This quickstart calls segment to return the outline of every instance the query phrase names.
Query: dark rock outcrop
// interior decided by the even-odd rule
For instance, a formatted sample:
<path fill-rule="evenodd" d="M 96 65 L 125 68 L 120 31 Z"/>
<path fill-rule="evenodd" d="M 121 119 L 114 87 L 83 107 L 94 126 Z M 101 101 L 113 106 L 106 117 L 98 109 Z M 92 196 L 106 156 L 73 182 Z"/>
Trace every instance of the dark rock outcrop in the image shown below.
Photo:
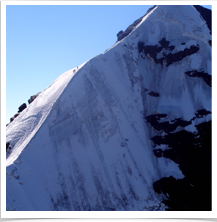
<path fill-rule="evenodd" d="M 26 108 L 27 108 L 27 107 L 26 103 L 23 103 L 18 109 L 18 113 L 17 113 L 12 117 L 10 119 L 10 123 L 6 124 L 6 128 L 17 116 L 19 116 L 20 113 Z M 28 101 L 29 105 L 31 103 L 37 98 L 40 93 L 40 92 L 30 97 L 30 99 Z"/>
<path fill-rule="evenodd" d="M 184 50 L 173 54 L 169 53 L 166 57 L 165 60 L 166 58 L 166 62 L 167 66 L 171 65 L 172 63 L 180 61 L 184 58 L 197 52 L 198 50 L 199 52 L 199 45 L 195 46 L 193 45 L 191 46 L 189 47 L 191 48 L 185 48 Z"/>
<path fill-rule="evenodd" d="M 158 193 L 162 193 L 166 196 L 163 202 L 167 207 L 167 210 L 178 211 L 206 211 L 210 210 L 210 205 L 207 205 L 203 204 L 203 200 L 207 202 L 210 202 L 210 198 L 209 200 L 205 195 L 207 194 L 202 193 L 201 187 L 196 187 L 192 184 L 190 182 L 187 178 L 181 179 L 177 179 L 177 181 L 174 177 L 170 176 L 171 177 L 165 177 L 154 183 L 153 185 L 154 191 Z M 197 195 L 200 193 L 201 191 L 201 195 Z"/>
<path fill-rule="evenodd" d="M 10 122 L 11 122 L 16 118 L 14 116 L 10 118 Z M 6 127 L 8 125 L 7 123 Z"/>
<path fill-rule="evenodd" d="M 145 119 L 150 123 L 152 127 L 159 131 L 163 131 L 162 130 L 167 133 L 171 133 L 170 132 L 175 130 L 178 126 L 185 127 L 191 124 L 192 120 L 188 121 L 178 118 L 170 121 L 172 122 L 171 124 L 169 121 L 159 122 L 160 118 L 165 117 L 168 115 L 166 114 L 157 114 L 155 115 L 146 116 Z"/>
<path fill-rule="evenodd" d="M 212 154 L 211 136 L 212 134 L 211 129 L 212 122 L 210 121 L 196 125 L 197 133 L 194 133 L 183 130 L 171 134 L 167 127 L 175 127 L 176 125 L 183 126 L 188 125 L 195 118 L 200 118 L 205 115 L 211 114 L 211 112 L 204 109 L 196 111 L 195 117 L 190 121 L 184 121 L 179 118 L 173 121 L 175 125 L 171 124 L 167 121 L 158 123 L 162 117 L 166 117 L 166 114 L 159 114 L 146 117 L 147 121 L 156 129 L 165 131 L 168 135 L 160 136 L 155 136 L 151 138 L 154 143 L 154 146 L 163 144 L 167 145 L 169 149 L 164 150 L 160 149 L 154 149 L 153 152 L 157 158 L 168 158 L 178 164 L 180 169 L 185 177 L 177 180 L 171 176 L 172 177 L 165 177 L 153 183 L 154 190 L 158 193 L 162 193 L 166 196 L 163 202 L 168 207 L 167 210 L 174 210 L 178 211 L 182 210 L 197 211 L 210 211 L 212 208 L 212 168 L 211 170 L 212 163 L 211 152 Z"/>
<path fill-rule="evenodd" d="M 18 112 L 22 112 L 27 106 L 26 103 L 24 103 L 18 108 Z"/>
<path fill-rule="evenodd" d="M 175 53 L 171 53 L 175 47 L 176 46 L 170 45 L 169 44 L 171 43 L 164 38 L 162 38 L 159 42 L 159 44 L 162 46 L 156 45 L 146 45 L 145 42 L 139 42 L 137 46 L 138 48 L 138 52 L 140 53 L 144 53 L 148 59 L 153 59 L 156 64 L 161 64 L 162 66 L 164 61 L 167 67 L 175 62 L 176 62 L 180 61 L 186 57 L 195 53 L 199 50 L 199 45 L 195 46 L 195 45 L 190 46 L 190 48 L 186 48 L 182 51 L 177 52 Z M 165 49 L 161 58 L 157 58 L 158 53 L 159 53 L 164 49 Z"/>
<path fill-rule="evenodd" d="M 7 142 L 6 145 L 6 152 L 12 149 L 11 148 L 11 147 L 9 142 Z"/>
<path fill-rule="evenodd" d="M 211 112 L 206 110 L 207 109 L 200 109 L 202 110 L 198 110 L 195 114 L 197 118 L 200 118 L 209 114 L 211 114 Z"/>
<path fill-rule="evenodd" d="M 27 107 L 26 103 L 23 103 L 18 109 L 18 113 L 17 113 L 12 117 L 10 119 L 10 123 L 18 116 L 19 116 L 22 111 Z M 6 128 L 9 124 L 9 123 L 6 125 Z"/>
<path fill-rule="evenodd" d="M 191 71 L 188 71 L 184 73 L 190 77 L 198 77 L 203 79 L 206 83 L 207 84 L 211 87 L 212 82 L 212 78 L 210 74 L 209 76 L 209 74 L 204 72 L 205 71 L 200 71 L 195 70 Z"/>
<path fill-rule="evenodd" d="M 152 91 L 148 93 L 149 95 L 155 97 L 159 97 L 159 93 L 157 93 Z"/>
<path fill-rule="evenodd" d="M 212 11 L 209 9 L 203 7 L 199 5 L 193 5 L 195 8 L 200 14 L 204 20 L 205 20 L 210 31 L 211 36 L 212 34 Z"/>
<path fill-rule="evenodd" d="M 201 17 L 205 20 L 210 31 L 211 36 L 212 34 L 212 11 L 209 9 L 203 7 L 199 5 L 193 5 L 198 12 L 200 13 Z M 212 42 L 210 39 L 209 42 L 210 46 L 212 46 Z"/>
<path fill-rule="evenodd" d="M 121 36 L 123 32 L 123 30 L 122 30 L 117 33 L 117 37 L 118 39 L 121 38 Z M 118 41 L 119 41 L 120 40 L 118 40 Z"/>
<path fill-rule="evenodd" d="M 10 118 L 10 122 L 12 122 L 18 115 L 19 117 L 20 112 L 16 113 L 13 117 Z"/>
<path fill-rule="evenodd" d="M 33 102 L 38 96 L 40 93 L 38 93 L 30 97 L 30 99 L 28 101 L 29 104 Z"/>
<path fill-rule="evenodd" d="M 157 157 L 162 157 L 163 155 L 163 153 L 161 149 L 157 149 L 153 150 L 154 155 Z"/>

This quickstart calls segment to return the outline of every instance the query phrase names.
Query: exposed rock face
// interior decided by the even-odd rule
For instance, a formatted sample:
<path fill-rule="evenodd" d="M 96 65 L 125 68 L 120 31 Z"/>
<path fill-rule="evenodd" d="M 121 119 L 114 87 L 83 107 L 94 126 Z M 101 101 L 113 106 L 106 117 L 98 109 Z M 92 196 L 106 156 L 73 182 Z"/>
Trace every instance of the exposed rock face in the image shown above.
<path fill-rule="evenodd" d="M 27 108 L 27 107 L 26 103 L 23 103 L 18 109 L 18 113 L 17 113 L 12 117 L 10 118 L 10 122 L 11 122 L 18 116 L 19 116 L 22 111 L 26 108 Z M 29 104 L 33 102 L 38 96 L 40 93 L 40 92 L 30 97 L 30 99 L 28 101 Z M 10 124 L 9 123 L 5 125 L 7 126 L 6 127 Z"/>
<path fill-rule="evenodd" d="M 159 93 L 157 93 L 152 91 L 148 93 L 149 95 L 155 97 L 159 97 Z"/>
<path fill-rule="evenodd" d="M 158 193 L 163 193 L 167 196 L 163 202 L 168 206 L 167 210 L 187 210 L 191 211 L 198 210 L 211 210 L 212 205 L 211 204 L 212 189 L 211 184 L 211 164 L 212 166 L 211 157 L 211 121 L 201 123 L 195 126 L 197 129 L 198 133 L 194 133 L 183 130 L 174 133 L 170 133 L 170 130 L 172 131 L 178 126 L 184 127 L 185 126 L 191 124 L 191 121 L 188 122 L 180 120 L 171 125 L 167 122 L 158 123 L 159 117 L 166 117 L 162 114 L 158 114 L 146 118 L 149 123 L 157 130 L 163 130 L 168 134 L 163 136 L 154 136 L 152 139 L 155 145 L 155 146 L 166 145 L 169 147 L 165 150 L 159 149 L 153 149 L 154 155 L 158 158 L 169 158 L 179 165 L 179 167 L 186 178 L 177 180 L 171 176 L 172 177 L 165 177 L 153 183 L 154 190 Z M 211 112 L 204 110 L 199 110 L 193 120 L 203 117 L 200 115 L 207 115 Z"/>
<path fill-rule="evenodd" d="M 121 38 L 120 36 L 122 35 L 123 31 L 124 30 L 122 30 L 118 32 L 117 35 L 118 39 Z M 120 40 L 118 40 L 118 41 L 119 41 Z"/>
<path fill-rule="evenodd" d="M 28 101 L 29 104 L 33 102 L 38 96 L 40 93 L 38 93 L 30 97 L 30 99 Z"/>
<path fill-rule="evenodd" d="M 18 115 L 19 117 L 19 115 L 21 111 L 17 113 L 12 117 L 10 118 L 10 122 L 12 122 Z M 22 108 L 20 110 L 24 111 L 22 109 Z M 24 107 L 24 109 L 25 109 L 25 108 Z"/>
<path fill-rule="evenodd" d="M 200 118 L 209 114 L 211 114 L 211 112 L 204 109 L 200 109 L 202 110 L 198 110 L 196 114 L 195 112 L 196 117 L 199 118 Z"/>
<path fill-rule="evenodd" d="M 180 61 L 186 57 L 198 52 L 199 48 L 199 45 L 195 46 L 196 45 L 191 45 L 190 48 L 186 48 L 182 51 L 177 52 L 175 53 L 171 53 L 175 48 L 176 47 L 172 45 L 170 46 L 169 47 L 169 43 L 171 43 L 164 38 L 158 43 L 162 45 L 161 46 L 155 45 L 146 45 L 145 42 L 140 42 L 138 43 L 138 47 L 139 53 L 142 53 L 144 53 L 148 59 L 153 59 L 156 64 L 160 63 L 162 66 L 164 62 L 167 65 L 165 66 L 169 66 L 175 62 L 176 62 Z M 143 55 L 141 54 L 141 56 L 144 60 L 145 59 Z"/>
<path fill-rule="evenodd" d="M 10 122 L 11 122 L 16 118 L 14 116 L 10 118 Z M 5 125 L 8 126 L 8 125 L 9 124 Z"/>
<path fill-rule="evenodd" d="M 27 106 L 26 103 L 24 103 L 18 108 L 18 112 L 22 112 Z"/>
<path fill-rule="evenodd" d="M 171 121 L 172 123 L 168 122 L 170 121 L 161 122 L 159 123 L 160 118 L 162 117 L 166 117 L 168 115 L 166 114 L 157 114 L 155 115 L 151 115 L 144 118 L 153 126 L 151 127 L 153 127 L 157 130 L 161 131 L 162 130 L 167 133 L 168 133 L 175 130 L 178 126 L 184 127 L 190 125 L 191 123 L 191 121 L 181 120 L 180 118 L 172 120 Z"/>
<path fill-rule="evenodd" d="M 210 30 L 210 34 L 212 34 L 212 11 L 199 5 L 194 5 L 195 8 L 201 15 L 206 22 L 208 27 Z"/>
<path fill-rule="evenodd" d="M 11 150 L 11 147 L 9 142 L 7 142 L 6 145 L 6 152 L 9 150 Z"/>
<path fill-rule="evenodd" d="M 199 12 L 203 19 L 205 20 L 208 27 L 210 31 L 211 36 L 212 34 L 212 11 L 199 5 L 194 5 L 195 9 Z M 207 41 L 209 42 L 210 46 L 212 46 L 212 42 L 211 40 Z"/>
<path fill-rule="evenodd" d="M 212 78 L 209 74 L 204 72 L 205 71 L 200 71 L 194 70 L 192 71 L 188 71 L 184 73 L 190 77 L 198 77 L 202 78 L 211 88 L 212 81 L 211 78 Z"/>
<path fill-rule="evenodd" d="M 18 109 L 18 113 L 17 113 L 12 117 L 10 118 L 10 122 L 11 122 L 18 116 L 19 116 L 22 111 L 27 107 L 26 103 L 23 103 Z M 9 123 L 5 126 L 7 127 Z"/>

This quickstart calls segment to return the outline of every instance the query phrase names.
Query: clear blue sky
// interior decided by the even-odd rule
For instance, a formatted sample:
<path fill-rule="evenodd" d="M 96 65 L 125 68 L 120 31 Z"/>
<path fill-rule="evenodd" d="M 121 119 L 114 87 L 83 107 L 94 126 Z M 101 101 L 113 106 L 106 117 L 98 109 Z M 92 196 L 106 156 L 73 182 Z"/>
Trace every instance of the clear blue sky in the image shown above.
<path fill-rule="evenodd" d="M 103 52 L 109 48 L 115 43 L 117 39 L 116 35 L 120 30 L 124 30 L 137 19 L 144 15 L 152 5 L 84 5 L 52 6 L 46 5 L 42 6 L 38 5 L 7 5 L 6 8 L 6 123 L 10 122 L 10 118 L 18 111 L 18 107 L 23 103 L 28 104 L 28 99 L 33 95 L 43 90 L 47 87 L 61 74 L 83 63 L 93 57 Z M 211 9 L 211 5 L 206 7 Z"/>

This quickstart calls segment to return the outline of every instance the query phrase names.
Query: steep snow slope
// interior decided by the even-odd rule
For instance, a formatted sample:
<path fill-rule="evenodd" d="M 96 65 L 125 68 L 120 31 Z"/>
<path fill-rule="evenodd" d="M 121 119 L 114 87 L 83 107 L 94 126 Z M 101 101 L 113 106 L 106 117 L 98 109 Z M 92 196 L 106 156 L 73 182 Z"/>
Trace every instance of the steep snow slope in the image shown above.
<path fill-rule="evenodd" d="M 198 110 L 204 109 L 211 112 L 211 87 L 207 82 L 211 76 L 211 51 L 209 42 L 211 38 L 206 23 L 192 6 L 157 6 L 143 18 L 141 23 L 126 37 L 122 41 L 118 42 L 106 52 L 95 57 L 87 62 L 75 73 L 71 70 L 62 75 L 49 87 L 42 92 L 33 103 L 16 118 L 7 128 L 7 140 L 12 147 L 12 151 L 7 154 L 7 210 L 164 210 L 164 206 L 159 203 L 164 198 L 153 190 L 153 183 L 163 177 L 173 175 L 176 179 L 184 177 L 177 164 L 170 159 L 158 158 L 154 155 L 152 137 L 163 134 L 148 123 L 146 117 L 156 114 L 167 114 L 159 119 L 170 122 L 180 118 L 185 121 L 190 121 Z M 206 118 L 195 119 L 185 126 L 178 126 L 173 132 L 185 128 L 189 131 L 196 132 L 195 125 L 202 121 L 207 121 L 211 119 L 210 113 Z M 163 144 L 163 149 L 168 149 Z"/>

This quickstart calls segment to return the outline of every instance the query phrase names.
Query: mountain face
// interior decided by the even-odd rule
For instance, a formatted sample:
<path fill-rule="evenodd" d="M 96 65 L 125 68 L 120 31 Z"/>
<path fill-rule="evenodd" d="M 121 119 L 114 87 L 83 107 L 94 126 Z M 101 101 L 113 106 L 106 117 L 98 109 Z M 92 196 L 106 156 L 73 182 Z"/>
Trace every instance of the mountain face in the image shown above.
<path fill-rule="evenodd" d="M 120 37 L 114 46 L 105 52 L 91 59 L 84 64 L 63 74 L 35 98 L 33 102 L 18 115 L 7 127 L 6 139 L 8 150 L 6 156 L 6 200 L 7 210 L 30 211 L 49 211 L 53 210 L 76 211 L 83 210 L 87 211 L 112 210 L 211 210 L 211 69 L 211 35 L 206 21 L 194 6 L 157 6 L 153 8 L 127 31 L 127 35 Z"/>

